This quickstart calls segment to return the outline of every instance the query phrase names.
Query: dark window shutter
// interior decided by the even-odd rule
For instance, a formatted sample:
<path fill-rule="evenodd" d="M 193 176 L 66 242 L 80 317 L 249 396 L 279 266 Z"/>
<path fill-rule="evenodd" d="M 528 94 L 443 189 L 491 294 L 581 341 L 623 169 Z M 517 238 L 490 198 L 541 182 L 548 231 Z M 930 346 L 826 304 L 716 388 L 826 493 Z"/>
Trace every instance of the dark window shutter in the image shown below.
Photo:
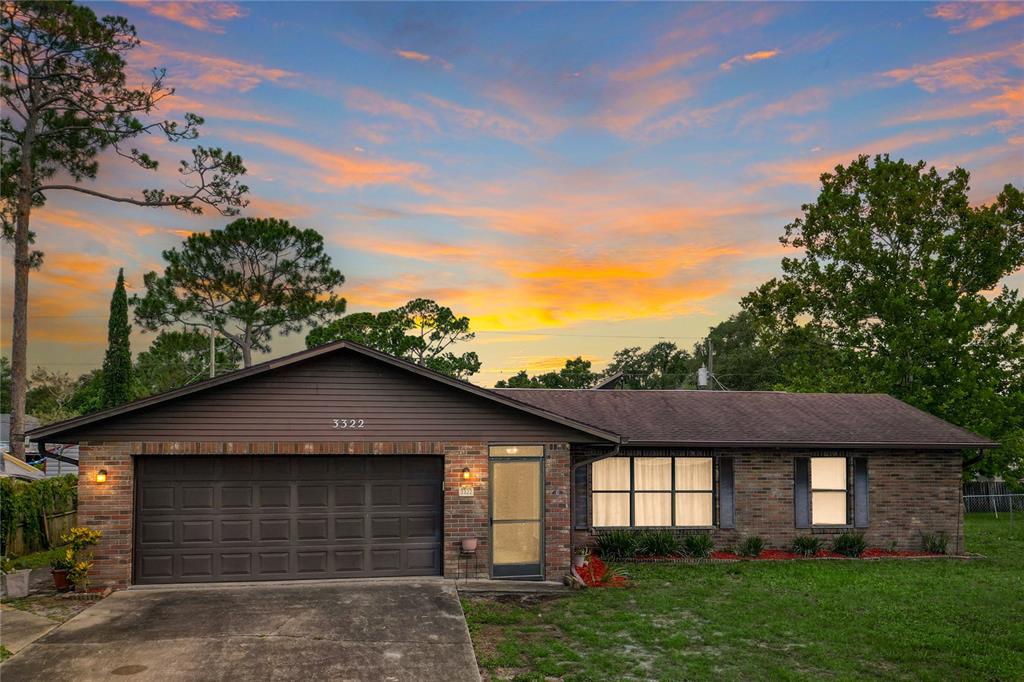
<path fill-rule="evenodd" d="M 794 510 L 795 528 L 810 528 L 809 463 L 809 458 L 794 458 Z"/>
<path fill-rule="evenodd" d="M 869 523 L 868 465 L 868 458 L 859 457 L 853 459 L 853 472 L 854 484 L 853 488 L 854 506 L 854 526 L 860 528 L 868 527 Z"/>
<path fill-rule="evenodd" d="M 573 503 L 574 525 L 574 529 L 584 530 L 589 527 L 589 505 L 588 472 L 589 464 L 575 468 L 574 472 L 573 485 L 573 492 L 574 496 Z"/>
<path fill-rule="evenodd" d="M 719 474 L 719 526 L 724 529 L 730 529 L 735 528 L 734 485 L 734 458 L 720 458 L 718 462 Z"/>

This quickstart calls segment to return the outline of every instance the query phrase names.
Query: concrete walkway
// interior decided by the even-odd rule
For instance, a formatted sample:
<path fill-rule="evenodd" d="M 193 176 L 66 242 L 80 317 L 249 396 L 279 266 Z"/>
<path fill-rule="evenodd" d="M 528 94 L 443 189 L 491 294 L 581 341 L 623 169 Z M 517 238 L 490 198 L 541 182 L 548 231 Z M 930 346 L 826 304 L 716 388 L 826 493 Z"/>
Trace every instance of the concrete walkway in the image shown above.
<path fill-rule="evenodd" d="M 72 679 L 81 682 L 119 678 L 135 680 L 330 680 L 479 682 L 479 673 L 461 606 L 452 585 L 440 578 L 362 581 L 298 582 L 259 585 L 129 590 L 115 593 L 29 646 L 0 666 L 2 681 Z"/>
<path fill-rule="evenodd" d="M 0 643 L 13 654 L 18 652 L 57 626 L 58 622 L 45 617 L 8 607 L 0 607 Z"/>

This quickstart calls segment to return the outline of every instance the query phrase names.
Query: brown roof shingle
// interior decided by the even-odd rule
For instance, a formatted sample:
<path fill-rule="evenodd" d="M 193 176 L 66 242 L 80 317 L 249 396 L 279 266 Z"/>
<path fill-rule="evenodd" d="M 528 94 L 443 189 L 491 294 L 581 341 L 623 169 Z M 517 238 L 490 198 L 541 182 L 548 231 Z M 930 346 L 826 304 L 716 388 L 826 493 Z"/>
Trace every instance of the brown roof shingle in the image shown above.
<path fill-rule="evenodd" d="M 880 447 L 940 449 L 991 448 L 998 444 L 917 409 L 888 395 L 721 391 L 656 390 L 493 389 L 499 394 L 580 422 L 617 433 L 632 444 L 680 444 L 694 446 L 779 446 L 875 448 Z"/>

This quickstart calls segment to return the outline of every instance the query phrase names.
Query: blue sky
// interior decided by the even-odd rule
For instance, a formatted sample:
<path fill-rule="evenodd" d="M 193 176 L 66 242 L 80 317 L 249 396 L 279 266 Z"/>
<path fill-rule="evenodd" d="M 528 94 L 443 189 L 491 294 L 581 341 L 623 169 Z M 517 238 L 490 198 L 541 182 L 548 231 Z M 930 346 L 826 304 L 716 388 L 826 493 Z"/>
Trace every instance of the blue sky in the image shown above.
<path fill-rule="evenodd" d="M 1016 3 L 548 4 L 140 3 L 89 3 L 100 13 L 120 13 L 133 21 L 143 42 L 129 61 L 135 78 L 151 67 L 164 66 L 175 92 L 160 112 L 171 118 L 191 110 L 207 117 L 200 142 L 239 151 L 249 168 L 252 203 L 245 214 L 277 216 L 320 231 L 347 281 L 343 289 L 351 310 L 378 310 L 423 295 L 472 317 L 485 370 L 475 380 L 486 385 L 523 367 L 540 372 L 580 353 L 601 367 L 617 348 L 668 338 L 687 348 L 712 325 L 737 310 L 740 296 L 779 271 L 781 229 L 816 195 L 818 174 L 865 152 L 927 160 L 944 171 L 961 164 L 973 173 L 972 200 L 987 203 L 1005 182 L 1023 182 L 1024 6 Z M 33 277 L 29 361 L 76 373 L 100 364 L 110 288 L 121 265 L 133 288 L 185 234 L 224 225 L 226 219 L 105 204 L 77 196 L 54 196 L 34 222 L 48 264 Z M 104 159 L 98 188 L 127 190 L 175 182 L 173 168 L 185 149 L 154 143 L 154 153 L 166 163 L 153 175 Z M 301 336 L 277 340 L 274 355 L 301 348 Z M 9 315 L 9 267 L 4 270 L 4 316 Z M 133 348 L 142 350 L 152 336 L 136 334 Z"/>

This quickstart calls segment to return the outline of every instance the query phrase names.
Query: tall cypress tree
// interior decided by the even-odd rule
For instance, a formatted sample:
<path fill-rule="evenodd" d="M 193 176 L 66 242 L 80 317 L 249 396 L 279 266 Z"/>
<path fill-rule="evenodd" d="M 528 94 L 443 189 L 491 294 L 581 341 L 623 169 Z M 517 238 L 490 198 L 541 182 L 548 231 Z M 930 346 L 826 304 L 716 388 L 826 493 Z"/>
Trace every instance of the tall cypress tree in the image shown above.
<path fill-rule="evenodd" d="M 111 301 L 108 328 L 108 344 L 103 365 L 103 407 L 113 407 L 124 403 L 130 400 L 132 363 L 129 338 L 131 329 L 128 318 L 128 302 L 122 268 L 118 276 Z"/>

